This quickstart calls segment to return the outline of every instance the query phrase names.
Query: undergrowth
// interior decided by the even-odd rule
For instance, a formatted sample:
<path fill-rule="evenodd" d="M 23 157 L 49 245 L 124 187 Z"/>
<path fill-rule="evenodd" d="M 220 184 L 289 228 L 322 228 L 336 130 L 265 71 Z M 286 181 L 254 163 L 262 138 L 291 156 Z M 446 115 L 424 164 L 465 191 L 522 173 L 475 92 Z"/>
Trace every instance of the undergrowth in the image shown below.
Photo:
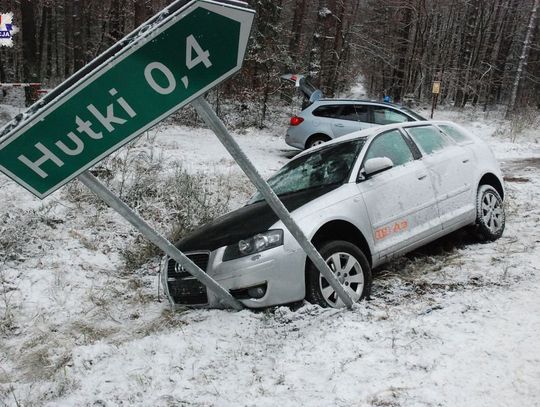
<path fill-rule="evenodd" d="M 504 120 L 497 129 L 494 136 L 505 136 L 510 138 L 512 142 L 515 142 L 530 129 L 537 129 L 540 125 L 540 116 L 537 109 L 529 107 L 530 108 L 522 108 L 515 112 L 508 120 Z"/>
<path fill-rule="evenodd" d="M 161 154 L 157 154 L 152 146 L 152 139 L 147 136 L 136 142 L 131 144 L 122 152 L 112 156 L 92 171 L 98 178 L 124 202 L 157 230 L 166 236 L 170 241 L 175 242 L 200 225 L 208 222 L 230 210 L 231 197 L 234 190 L 230 177 L 218 174 L 189 173 L 180 164 L 168 162 Z M 140 234 L 135 234 L 128 241 L 121 252 L 126 272 L 136 270 L 160 254 L 160 250 Z M 90 204 L 102 210 L 106 209 L 105 204 L 79 183 L 74 182 L 65 187 L 65 197 L 72 203 L 82 206 Z"/>

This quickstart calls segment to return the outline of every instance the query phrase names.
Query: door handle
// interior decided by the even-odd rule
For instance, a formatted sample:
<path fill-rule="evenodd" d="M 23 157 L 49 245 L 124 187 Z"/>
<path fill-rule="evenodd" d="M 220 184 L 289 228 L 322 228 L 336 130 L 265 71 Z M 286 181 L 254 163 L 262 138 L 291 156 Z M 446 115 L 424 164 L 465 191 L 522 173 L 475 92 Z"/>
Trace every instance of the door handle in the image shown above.
<path fill-rule="evenodd" d="M 466 163 L 470 161 L 468 158 L 463 160 L 462 159 L 462 163 Z"/>
<path fill-rule="evenodd" d="M 427 177 L 427 173 L 422 173 L 424 174 L 417 174 L 417 178 L 418 180 L 422 180 L 426 178 Z"/>
<path fill-rule="evenodd" d="M 338 124 L 334 124 L 334 126 L 339 127 L 344 127 L 344 125 L 342 124 L 336 123 Z"/>

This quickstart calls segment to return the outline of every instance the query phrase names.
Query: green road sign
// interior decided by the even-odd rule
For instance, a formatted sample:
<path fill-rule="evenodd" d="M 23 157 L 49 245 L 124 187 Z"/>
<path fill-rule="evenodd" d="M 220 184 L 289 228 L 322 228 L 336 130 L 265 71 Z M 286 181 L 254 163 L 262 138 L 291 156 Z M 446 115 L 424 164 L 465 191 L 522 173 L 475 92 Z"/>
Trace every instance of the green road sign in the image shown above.
<path fill-rule="evenodd" d="M 0 170 L 40 198 L 45 197 L 61 186 L 164 118 L 207 91 L 240 69 L 244 56 L 253 18 L 253 11 L 240 6 L 241 2 L 225 3 L 207 0 L 188 1 L 175 12 L 154 18 L 154 23 L 140 29 L 137 35 L 131 35 L 130 44 L 101 63 L 97 67 L 61 92 L 58 96 L 0 137 Z"/>

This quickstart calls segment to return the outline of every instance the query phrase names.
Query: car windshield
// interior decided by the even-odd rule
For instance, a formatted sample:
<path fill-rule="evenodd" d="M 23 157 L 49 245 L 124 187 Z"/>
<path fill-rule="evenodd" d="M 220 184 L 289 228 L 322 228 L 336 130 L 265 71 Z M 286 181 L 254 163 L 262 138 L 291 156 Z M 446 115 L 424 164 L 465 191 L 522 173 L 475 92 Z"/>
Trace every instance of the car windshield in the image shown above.
<path fill-rule="evenodd" d="M 286 165 L 267 181 L 270 186 L 278 196 L 288 194 L 318 187 L 344 183 L 346 181 L 358 154 L 365 143 L 366 138 L 360 138 L 355 140 L 331 145 L 318 150 L 292 161 Z M 264 198 L 257 192 L 248 203 L 249 204 L 260 201 Z"/>
<path fill-rule="evenodd" d="M 421 121 L 425 121 L 428 119 L 426 119 L 422 116 L 418 114 L 412 110 L 406 107 L 401 106 L 400 109 L 416 119 Z"/>

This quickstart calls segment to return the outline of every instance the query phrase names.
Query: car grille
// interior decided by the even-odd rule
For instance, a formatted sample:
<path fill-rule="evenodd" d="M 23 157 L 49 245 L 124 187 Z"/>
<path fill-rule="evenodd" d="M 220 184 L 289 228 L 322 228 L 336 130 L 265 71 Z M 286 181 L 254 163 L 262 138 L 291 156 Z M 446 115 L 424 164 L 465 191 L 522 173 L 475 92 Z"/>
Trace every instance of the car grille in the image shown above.
<path fill-rule="evenodd" d="M 170 295 L 176 304 L 183 305 L 202 305 L 208 303 L 207 291 L 206 286 L 193 276 L 187 271 L 182 269 L 174 259 L 169 259 L 168 264 L 168 277 L 167 282 Z M 209 253 L 193 253 L 185 255 L 205 272 L 208 265 L 209 257 Z"/>

